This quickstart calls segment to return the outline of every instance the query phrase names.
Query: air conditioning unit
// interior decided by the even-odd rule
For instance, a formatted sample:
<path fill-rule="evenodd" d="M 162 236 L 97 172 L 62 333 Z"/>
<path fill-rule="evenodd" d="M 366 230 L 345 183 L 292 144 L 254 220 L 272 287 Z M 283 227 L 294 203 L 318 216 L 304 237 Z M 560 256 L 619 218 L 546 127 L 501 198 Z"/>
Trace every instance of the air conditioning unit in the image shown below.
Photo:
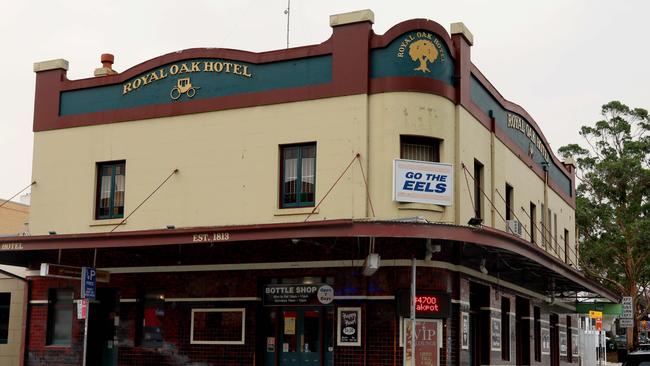
<path fill-rule="evenodd" d="M 522 230 L 523 232 L 522 224 L 517 220 L 507 220 L 506 223 L 506 230 L 507 232 L 520 237 L 522 236 Z"/>

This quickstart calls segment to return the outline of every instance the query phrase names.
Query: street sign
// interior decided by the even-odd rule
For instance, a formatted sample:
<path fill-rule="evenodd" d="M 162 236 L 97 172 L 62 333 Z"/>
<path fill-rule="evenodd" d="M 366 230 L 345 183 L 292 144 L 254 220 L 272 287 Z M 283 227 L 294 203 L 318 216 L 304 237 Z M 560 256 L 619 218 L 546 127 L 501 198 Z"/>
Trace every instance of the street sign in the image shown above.
<path fill-rule="evenodd" d="M 590 310 L 589 313 L 589 318 L 594 319 L 596 319 L 601 318 L 602 320 L 603 315 L 602 311 L 594 311 Z"/>
<path fill-rule="evenodd" d="M 633 319 L 629 318 L 620 318 L 619 321 L 619 326 L 623 328 L 631 328 L 634 326 L 634 322 Z"/>
<path fill-rule="evenodd" d="M 633 306 L 632 297 L 626 296 L 628 297 L 623 297 L 621 302 L 622 306 L 622 313 L 621 318 L 627 318 L 632 319 L 633 317 Z"/>
<path fill-rule="evenodd" d="M 61 278 L 78 279 L 82 279 L 82 267 L 77 267 L 46 263 L 41 263 L 40 272 L 40 276 Z M 110 279 L 110 272 L 100 270 L 96 270 L 96 276 L 97 282 L 108 283 Z"/>
<path fill-rule="evenodd" d="M 82 267 L 81 293 L 81 297 L 87 299 L 95 299 L 96 295 L 96 286 L 97 274 L 95 268 L 91 267 Z"/>
<path fill-rule="evenodd" d="M 89 299 L 79 299 L 81 300 L 76 300 L 77 304 L 77 319 L 82 320 L 87 318 L 88 300 Z"/>
<path fill-rule="evenodd" d="M 602 331 L 602 319 L 596 319 L 596 330 L 601 331 Z"/>

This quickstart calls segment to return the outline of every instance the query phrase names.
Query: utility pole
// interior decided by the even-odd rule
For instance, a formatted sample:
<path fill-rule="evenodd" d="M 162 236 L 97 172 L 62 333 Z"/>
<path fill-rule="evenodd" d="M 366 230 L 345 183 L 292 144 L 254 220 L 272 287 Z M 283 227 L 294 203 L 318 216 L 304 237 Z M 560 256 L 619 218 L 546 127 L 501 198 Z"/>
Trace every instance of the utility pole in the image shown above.
<path fill-rule="evenodd" d="M 288 4 L 286 10 L 285 8 L 284 14 L 287 15 L 287 20 L 286 39 L 286 46 L 287 50 L 289 47 L 289 43 L 290 25 L 290 0 L 288 0 Z"/>

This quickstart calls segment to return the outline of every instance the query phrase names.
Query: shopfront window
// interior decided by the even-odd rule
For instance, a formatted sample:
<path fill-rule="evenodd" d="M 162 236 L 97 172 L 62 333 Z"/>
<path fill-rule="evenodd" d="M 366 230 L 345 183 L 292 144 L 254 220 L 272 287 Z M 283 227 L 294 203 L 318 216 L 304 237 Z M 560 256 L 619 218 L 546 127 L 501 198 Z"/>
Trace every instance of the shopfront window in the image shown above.
<path fill-rule="evenodd" d="M 219 309 L 192 309 L 191 330 L 191 344 L 228 344 L 232 345 L 245 344 L 245 308 L 221 308 Z"/>
<path fill-rule="evenodd" d="M 48 323 L 47 340 L 47 345 L 70 345 L 71 341 L 73 306 L 73 289 L 51 289 L 49 293 Z"/>
<path fill-rule="evenodd" d="M 163 323 L 165 315 L 164 298 L 164 293 L 160 291 L 145 291 L 140 299 L 141 304 L 140 311 L 141 326 L 139 339 L 142 346 L 157 347 L 162 346 L 164 337 L 163 336 Z"/>

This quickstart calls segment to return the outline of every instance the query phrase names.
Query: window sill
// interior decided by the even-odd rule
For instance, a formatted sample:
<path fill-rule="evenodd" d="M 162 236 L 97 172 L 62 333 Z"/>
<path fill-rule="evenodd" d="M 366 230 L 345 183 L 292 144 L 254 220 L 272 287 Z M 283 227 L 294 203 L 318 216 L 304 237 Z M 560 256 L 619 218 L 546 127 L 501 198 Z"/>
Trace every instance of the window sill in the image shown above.
<path fill-rule="evenodd" d="M 123 218 L 119 218 L 121 219 L 100 219 L 92 220 L 89 225 L 90 227 L 105 226 L 109 226 L 124 225 L 128 222 L 126 221 L 122 222 Z"/>
<path fill-rule="evenodd" d="M 425 211 L 440 212 L 444 212 L 445 208 L 444 206 L 437 205 L 433 204 L 413 203 L 399 203 L 398 209 L 401 210 L 416 210 Z"/>
<path fill-rule="evenodd" d="M 312 213 L 312 210 L 314 215 L 315 215 L 319 213 L 319 208 L 316 208 L 315 212 L 313 207 L 299 207 L 297 208 L 284 208 L 278 209 L 274 212 L 274 216 L 280 216 L 303 215 L 308 215 Z"/>

